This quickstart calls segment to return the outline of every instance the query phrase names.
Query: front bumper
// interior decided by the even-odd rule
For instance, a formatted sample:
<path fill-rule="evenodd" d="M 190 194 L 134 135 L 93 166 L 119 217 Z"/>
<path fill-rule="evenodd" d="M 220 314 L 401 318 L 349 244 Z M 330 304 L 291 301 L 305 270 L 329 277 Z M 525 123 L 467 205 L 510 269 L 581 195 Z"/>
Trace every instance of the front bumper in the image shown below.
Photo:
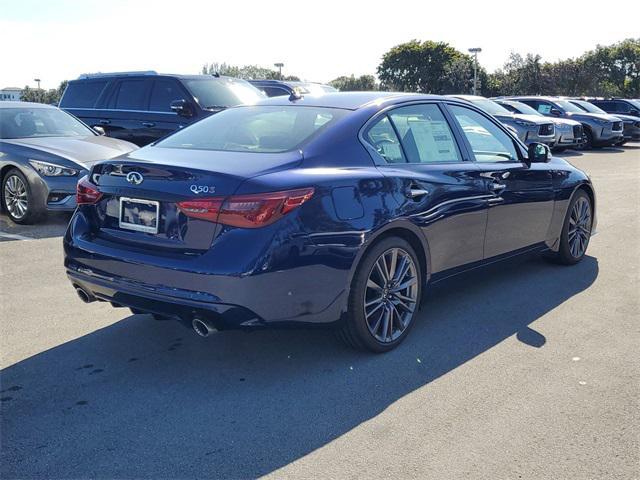
<path fill-rule="evenodd" d="M 35 201 L 44 209 L 50 211 L 64 211 L 68 212 L 73 211 L 76 207 L 76 187 L 78 179 L 85 175 L 87 171 L 81 171 L 78 176 L 66 177 L 45 177 L 40 175 L 34 170 L 30 168 L 23 170 L 30 184 Z"/>

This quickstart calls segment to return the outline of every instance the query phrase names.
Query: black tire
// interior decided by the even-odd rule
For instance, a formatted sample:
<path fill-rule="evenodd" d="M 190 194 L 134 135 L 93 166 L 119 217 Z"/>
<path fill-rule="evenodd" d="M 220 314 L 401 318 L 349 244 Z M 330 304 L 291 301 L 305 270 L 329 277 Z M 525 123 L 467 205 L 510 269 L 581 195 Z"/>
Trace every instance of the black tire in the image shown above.
<path fill-rule="evenodd" d="M 37 204 L 32 191 L 31 186 L 23 173 L 18 168 L 12 168 L 3 176 L 0 188 L 0 199 L 3 209 L 7 215 L 14 223 L 21 224 L 29 224 L 34 223 L 42 219 L 46 215 L 46 210 L 41 206 Z M 15 188 L 16 182 L 24 186 L 26 198 L 26 212 L 20 216 L 15 206 L 7 204 L 11 201 L 9 198 Z"/>
<path fill-rule="evenodd" d="M 349 298 L 347 315 L 338 331 L 338 337 L 348 345 L 354 348 L 367 350 L 377 353 L 381 353 L 391 350 L 399 345 L 406 337 L 416 320 L 415 318 L 420 305 L 423 283 L 422 269 L 415 251 L 407 241 L 398 237 L 390 237 L 384 239 L 372 247 L 361 260 L 352 281 Z M 385 342 L 380 341 L 370 330 L 365 317 L 365 297 L 367 293 L 367 284 L 376 263 L 383 254 L 389 255 L 395 248 L 402 257 L 406 253 L 413 263 L 416 279 L 416 296 L 412 312 L 404 311 L 406 315 L 406 324 L 402 329 L 398 328 L 394 333 L 394 323 L 397 327 L 402 320 L 399 314 L 400 309 L 395 309 L 396 317 L 391 312 L 391 322 L 390 331 L 398 336 Z M 398 283 L 402 280 L 408 277 L 398 278 Z M 388 304 L 392 302 L 390 293 Z"/>
<path fill-rule="evenodd" d="M 593 135 L 590 129 L 585 127 L 583 130 L 583 139 L 584 141 L 582 145 L 582 149 L 585 150 L 590 150 L 594 148 L 594 142 Z"/>
<path fill-rule="evenodd" d="M 556 263 L 567 265 L 573 265 L 581 261 L 584 257 L 589 243 L 593 221 L 593 206 L 590 197 L 585 191 L 581 189 L 576 192 L 569 203 L 569 207 L 566 214 L 560 238 L 560 243 L 558 252 L 553 252 L 547 255 L 548 258 Z M 576 257 L 572 251 L 569 235 L 570 235 L 572 215 L 576 203 L 586 201 L 589 208 L 589 218 L 588 233 L 586 237 L 584 247 Z"/>

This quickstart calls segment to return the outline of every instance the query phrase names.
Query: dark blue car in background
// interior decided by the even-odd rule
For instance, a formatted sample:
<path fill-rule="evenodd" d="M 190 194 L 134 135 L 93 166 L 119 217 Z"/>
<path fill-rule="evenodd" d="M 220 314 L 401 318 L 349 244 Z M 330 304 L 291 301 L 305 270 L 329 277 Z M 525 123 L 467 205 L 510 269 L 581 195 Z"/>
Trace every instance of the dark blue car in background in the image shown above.
<path fill-rule="evenodd" d="M 366 92 L 265 100 L 258 105 L 230 108 L 193 125 L 161 141 L 117 159 L 96 164 L 78 186 L 78 206 L 64 238 L 65 265 L 70 279 L 83 302 L 102 300 L 159 318 L 174 317 L 190 325 L 203 337 L 215 330 L 299 324 L 335 325 L 343 339 L 354 346 L 381 353 L 398 345 L 411 330 L 425 285 L 457 273 L 523 252 L 542 252 L 560 263 L 573 264 L 583 259 L 595 221 L 595 194 L 588 176 L 564 160 L 550 157 L 549 148 L 541 144 L 522 145 L 501 123 L 467 101 L 438 96 Z"/>

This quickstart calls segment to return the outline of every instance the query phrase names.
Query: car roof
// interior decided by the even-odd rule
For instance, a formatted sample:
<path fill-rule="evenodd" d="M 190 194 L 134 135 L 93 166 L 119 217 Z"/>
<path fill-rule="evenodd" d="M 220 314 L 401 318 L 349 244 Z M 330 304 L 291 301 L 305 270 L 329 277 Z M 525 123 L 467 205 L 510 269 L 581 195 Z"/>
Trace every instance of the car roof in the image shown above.
<path fill-rule="evenodd" d="M 386 103 L 391 104 L 414 100 L 444 100 L 448 98 L 437 95 L 430 95 L 411 93 L 366 91 L 368 92 L 336 92 L 326 93 L 322 95 L 305 95 L 298 99 L 289 100 L 290 97 L 284 96 L 272 97 L 258 102 L 258 105 L 272 105 L 276 106 L 293 105 L 335 108 L 354 110 L 358 109 L 367 105 L 378 103 Z"/>
<path fill-rule="evenodd" d="M 141 77 L 148 78 L 167 77 L 181 79 L 203 80 L 204 79 L 224 80 L 233 81 L 245 81 L 245 80 L 230 76 L 209 74 L 184 74 L 158 73 L 154 71 L 135 71 L 131 72 L 111 72 L 83 74 L 76 79 L 69 82 L 88 81 L 106 79 L 134 78 Z"/>
<path fill-rule="evenodd" d="M 46 108 L 53 109 L 57 108 L 56 106 L 39 103 L 32 102 L 14 101 L 2 101 L 0 104 L 0 109 L 5 108 Z"/>
<path fill-rule="evenodd" d="M 488 98 L 481 96 L 477 95 L 459 94 L 450 94 L 445 96 L 450 97 L 466 100 L 472 102 L 475 100 L 485 100 Z"/>

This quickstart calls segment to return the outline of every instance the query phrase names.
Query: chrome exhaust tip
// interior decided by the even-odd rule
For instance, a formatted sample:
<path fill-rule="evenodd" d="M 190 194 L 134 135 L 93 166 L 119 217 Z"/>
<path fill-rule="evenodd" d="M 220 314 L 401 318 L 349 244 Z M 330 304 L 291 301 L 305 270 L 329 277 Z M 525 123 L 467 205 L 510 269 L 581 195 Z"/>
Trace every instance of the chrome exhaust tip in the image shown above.
<path fill-rule="evenodd" d="M 85 303 L 90 303 L 95 301 L 96 299 L 91 294 L 80 287 L 76 287 L 76 292 L 81 301 Z"/>
<path fill-rule="evenodd" d="M 197 318 L 192 319 L 192 327 L 196 334 L 202 337 L 207 337 L 212 334 L 217 332 L 217 330 L 208 320 Z"/>

